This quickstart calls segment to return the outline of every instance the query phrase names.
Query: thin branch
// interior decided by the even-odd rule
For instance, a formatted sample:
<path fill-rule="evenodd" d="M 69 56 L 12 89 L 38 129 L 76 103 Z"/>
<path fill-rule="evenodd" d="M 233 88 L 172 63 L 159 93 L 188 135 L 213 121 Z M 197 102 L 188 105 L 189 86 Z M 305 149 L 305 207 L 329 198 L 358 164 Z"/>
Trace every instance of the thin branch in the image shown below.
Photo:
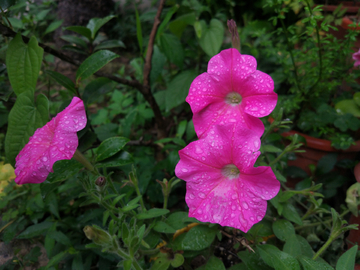
<path fill-rule="evenodd" d="M 160 21 L 160 17 L 165 1 L 166 0 L 161 0 L 155 17 L 153 27 L 149 37 L 149 41 L 146 55 L 143 73 L 143 82 L 145 87 L 150 87 L 149 77 L 150 77 L 151 66 L 151 62 L 153 51 L 154 43 L 158 27 L 159 27 Z"/>

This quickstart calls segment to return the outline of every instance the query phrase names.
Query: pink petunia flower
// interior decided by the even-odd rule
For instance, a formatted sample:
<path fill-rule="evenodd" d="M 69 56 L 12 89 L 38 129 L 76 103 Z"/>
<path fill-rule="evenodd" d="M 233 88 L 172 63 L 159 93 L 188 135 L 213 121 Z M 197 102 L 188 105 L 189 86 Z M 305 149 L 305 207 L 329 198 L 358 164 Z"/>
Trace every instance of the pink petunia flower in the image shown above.
<path fill-rule="evenodd" d="M 78 146 L 78 138 L 76 132 L 83 129 L 86 125 L 87 121 L 83 101 L 76 97 L 74 97 L 68 107 L 67 107 L 43 127 L 36 130 L 33 136 L 29 138 L 29 142 L 25 146 L 20 152 L 16 158 L 16 167 L 15 171 L 16 177 L 15 181 L 17 184 L 36 183 L 41 183 L 45 181 L 49 173 L 53 171 L 52 167 L 55 162 L 59 160 L 70 159 L 72 158 Z"/>
<path fill-rule="evenodd" d="M 180 160 L 176 167 L 175 172 L 177 177 L 186 181 L 186 195 L 185 199 L 189 208 L 189 216 L 204 222 L 218 223 L 223 226 L 230 226 L 246 232 L 256 223 L 262 220 L 265 214 L 268 200 L 276 196 L 281 186 L 270 167 L 252 167 L 259 155 L 260 139 L 251 130 L 237 127 L 228 124 L 224 126 L 216 125 L 211 129 L 206 137 L 191 143 L 179 152 Z"/>
<path fill-rule="evenodd" d="M 193 121 L 196 133 L 200 139 L 211 127 L 218 123 L 231 123 L 242 126 L 255 131 L 256 135 L 260 137 L 264 131 L 264 126 L 259 118 L 266 116 L 272 112 L 276 105 L 277 99 L 277 94 L 273 92 L 274 86 L 274 82 L 270 76 L 260 71 L 256 70 L 257 64 L 254 57 L 247 55 L 241 55 L 237 49 L 227 49 L 212 57 L 209 62 L 207 72 L 200 75 L 192 82 L 186 101 L 190 104 L 193 114 Z"/>
<path fill-rule="evenodd" d="M 359 51 L 353 54 L 352 57 L 354 61 L 355 59 L 354 67 L 359 66 L 360 64 L 360 48 Z"/>

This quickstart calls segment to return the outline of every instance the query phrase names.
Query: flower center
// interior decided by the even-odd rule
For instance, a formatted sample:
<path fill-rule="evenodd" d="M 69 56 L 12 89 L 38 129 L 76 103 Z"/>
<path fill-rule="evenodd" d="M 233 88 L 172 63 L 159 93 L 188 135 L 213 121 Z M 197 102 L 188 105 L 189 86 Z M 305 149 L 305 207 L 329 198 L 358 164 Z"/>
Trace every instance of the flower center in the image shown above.
<path fill-rule="evenodd" d="M 241 95 L 239 93 L 235 92 L 230 92 L 230 93 L 226 95 L 225 100 L 226 103 L 232 105 L 237 105 L 241 103 L 242 99 Z"/>
<path fill-rule="evenodd" d="M 233 164 L 228 164 L 222 168 L 222 175 L 230 179 L 238 178 L 240 174 L 240 172 L 238 168 Z"/>

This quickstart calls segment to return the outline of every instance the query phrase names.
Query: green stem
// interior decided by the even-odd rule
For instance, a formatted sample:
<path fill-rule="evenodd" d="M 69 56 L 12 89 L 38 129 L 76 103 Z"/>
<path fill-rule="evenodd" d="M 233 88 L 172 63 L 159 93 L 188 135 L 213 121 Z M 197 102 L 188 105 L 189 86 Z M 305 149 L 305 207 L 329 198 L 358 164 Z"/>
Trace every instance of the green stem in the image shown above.
<path fill-rule="evenodd" d="M 335 239 L 336 238 L 334 238 L 331 236 L 330 236 L 326 243 L 321 247 L 313 257 L 312 260 L 316 260 L 328 247 Z"/>
<path fill-rule="evenodd" d="M 303 228 L 316 226 L 320 225 L 324 225 L 328 223 L 331 223 L 332 219 L 332 218 L 325 221 L 322 221 L 308 224 L 296 227 L 295 226 L 295 230 L 301 229 Z M 349 213 L 350 212 L 348 209 L 341 214 L 340 213 L 340 217 L 342 217 Z"/>
<path fill-rule="evenodd" d="M 136 259 L 133 259 L 132 261 L 132 265 L 135 269 L 136 270 L 142 270 L 142 268 L 138 262 L 137 263 Z"/>
<path fill-rule="evenodd" d="M 279 156 L 269 163 L 269 165 L 270 167 L 277 163 L 282 157 L 283 156 L 288 152 L 286 149 L 286 147 L 284 150 Z"/>
<path fill-rule="evenodd" d="M 79 150 L 76 150 L 73 156 L 73 158 L 79 162 L 84 165 L 85 168 L 89 170 L 89 171 L 95 175 L 99 175 L 99 174 L 95 168 L 87 159 Z"/>
<path fill-rule="evenodd" d="M 142 194 L 141 194 L 138 186 L 136 183 L 135 188 L 136 192 L 138 196 L 141 196 L 140 200 L 141 208 L 142 212 L 146 212 L 146 210 L 143 199 Z"/>

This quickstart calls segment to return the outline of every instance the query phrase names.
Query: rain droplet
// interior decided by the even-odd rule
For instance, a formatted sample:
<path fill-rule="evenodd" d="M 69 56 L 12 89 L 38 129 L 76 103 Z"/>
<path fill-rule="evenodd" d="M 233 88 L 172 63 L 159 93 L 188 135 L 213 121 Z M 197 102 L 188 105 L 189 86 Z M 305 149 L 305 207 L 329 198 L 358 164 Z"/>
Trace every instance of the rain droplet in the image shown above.
<path fill-rule="evenodd" d="M 242 204 L 245 209 L 248 209 L 249 207 L 247 203 L 245 202 L 242 203 Z"/>
<path fill-rule="evenodd" d="M 182 172 L 188 172 L 188 169 L 184 168 L 183 167 Z"/>
<path fill-rule="evenodd" d="M 207 196 L 203 193 L 201 192 L 197 195 L 201 198 L 203 199 Z"/>

